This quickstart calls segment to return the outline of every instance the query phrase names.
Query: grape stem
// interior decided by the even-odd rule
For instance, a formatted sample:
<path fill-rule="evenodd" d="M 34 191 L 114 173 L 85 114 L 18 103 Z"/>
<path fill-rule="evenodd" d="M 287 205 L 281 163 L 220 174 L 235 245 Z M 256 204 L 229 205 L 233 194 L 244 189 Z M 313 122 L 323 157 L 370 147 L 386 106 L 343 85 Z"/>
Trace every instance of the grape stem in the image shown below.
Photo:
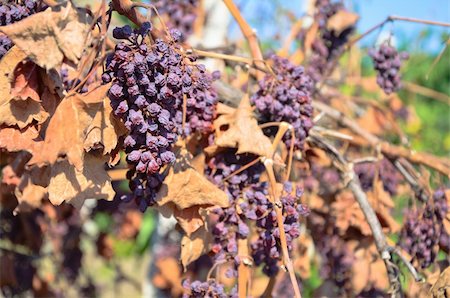
<path fill-rule="evenodd" d="M 222 0 L 238 24 L 244 36 L 248 41 L 252 56 L 255 61 L 262 61 L 264 60 L 257 36 L 254 29 L 253 30 L 240 13 L 239 9 L 232 0 Z M 257 72 L 258 79 L 262 78 L 264 74 L 260 72 Z"/>
<path fill-rule="evenodd" d="M 282 252 L 283 258 L 283 262 L 289 274 L 290 279 L 293 287 L 296 298 L 301 298 L 301 294 L 296 278 L 293 266 L 289 256 L 285 231 L 282 210 L 282 204 L 279 200 L 277 194 L 277 185 L 275 176 L 273 168 L 273 160 L 268 158 L 264 158 L 263 163 L 268 174 L 270 185 L 271 195 L 269 195 L 269 201 L 272 203 L 276 213 L 277 222 L 280 234 L 280 241 Z"/>
<path fill-rule="evenodd" d="M 261 61 L 261 62 L 264 66 L 259 65 L 255 64 L 256 60 L 252 59 L 253 58 L 242 57 L 234 55 L 231 55 L 206 51 L 201 50 L 192 48 L 191 50 L 196 56 L 218 59 L 232 61 L 240 63 L 243 63 L 249 66 L 262 72 L 266 73 L 270 72 L 270 70 L 266 64 L 265 61 Z"/>
<path fill-rule="evenodd" d="M 337 65 L 341 56 L 347 51 L 350 50 L 353 45 L 379 28 L 384 26 L 386 23 L 396 21 L 403 21 L 415 23 L 419 23 L 429 25 L 448 27 L 450 27 L 450 23 L 440 22 L 413 18 L 397 16 L 388 16 L 386 19 L 372 27 L 357 37 L 347 42 L 345 46 L 338 54 L 335 58 L 331 66 L 327 72 L 323 77 L 319 85 L 318 90 L 321 89 L 325 82 L 326 78 L 330 76 Z"/>
<path fill-rule="evenodd" d="M 446 158 L 440 158 L 433 155 L 432 154 L 417 152 L 407 148 L 391 144 L 378 138 L 378 137 L 365 130 L 357 123 L 351 119 L 346 117 L 343 113 L 323 103 L 317 101 L 313 101 L 312 105 L 316 109 L 325 113 L 329 117 L 335 120 L 341 125 L 347 127 L 355 133 L 367 141 L 369 145 L 375 148 L 379 146 L 382 153 L 388 157 L 392 158 L 395 157 L 402 157 L 413 163 L 425 165 L 449 177 L 450 177 L 450 161 Z M 354 144 L 364 145 L 355 138 L 352 140 L 347 140 Z"/>

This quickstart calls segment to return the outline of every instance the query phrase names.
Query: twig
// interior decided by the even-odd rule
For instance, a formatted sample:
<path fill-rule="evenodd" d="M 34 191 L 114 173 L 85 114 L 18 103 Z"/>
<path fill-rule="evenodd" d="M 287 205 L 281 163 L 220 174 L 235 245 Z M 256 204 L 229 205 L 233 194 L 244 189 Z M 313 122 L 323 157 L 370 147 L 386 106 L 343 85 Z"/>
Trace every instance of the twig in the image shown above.
<path fill-rule="evenodd" d="M 402 297 L 400 280 L 398 274 L 398 268 L 391 261 L 391 257 L 388 245 L 387 244 L 385 235 L 383 234 L 381 225 L 374 210 L 371 206 L 366 195 L 362 189 L 357 175 L 355 173 L 352 165 L 347 162 L 343 156 L 339 153 L 337 149 L 323 140 L 313 132 L 309 137 L 309 138 L 312 143 L 326 152 L 338 163 L 337 169 L 340 170 L 344 181 L 348 181 L 347 186 L 353 193 L 371 229 L 375 244 L 380 255 L 385 264 L 388 275 L 392 293 L 392 297 Z"/>
<path fill-rule="evenodd" d="M 296 298 L 301 298 L 301 295 L 296 278 L 293 266 L 289 256 L 287 245 L 287 241 L 285 232 L 284 225 L 282 210 L 282 204 L 279 200 L 277 194 L 277 186 L 275 176 L 273 169 L 273 159 L 264 159 L 263 163 L 266 169 L 269 178 L 271 194 L 269 197 L 269 199 L 273 205 L 276 213 L 277 222 L 280 234 L 280 241 L 282 252 L 283 258 L 283 262 L 289 274 L 290 279 L 293 287 Z"/>
<path fill-rule="evenodd" d="M 246 298 L 248 293 L 248 287 L 250 279 L 249 268 L 252 264 L 252 262 L 249 257 L 248 246 L 248 238 L 244 239 L 238 239 L 238 254 L 239 258 L 238 273 L 238 294 L 239 298 Z"/>
<path fill-rule="evenodd" d="M 397 255 L 402 263 L 406 266 L 408 270 L 411 274 L 412 275 L 416 282 L 422 282 L 423 280 L 423 279 L 418 273 L 410 261 L 408 261 L 401 251 L 400 252 L 398 248 L 390 247 L 389 248 L 390 250 Z"/>
<path fill-rule="evenodd" d="M 430 98 L 435 99 L 442 102 L 447 104 L 450 105 L 450 97 L 446 94 L 437 91 L 411 82 L 405 81 L 403 81 L 402 84 L 404 89 L 406 89 L 414 93 L 417 93 Z"/>
<path fill-rule="evenodd" d="M 139 12 L 137 8 L 133 7 L 134 3 L 130 0 L 112 0 L 112 6 L 116 12 L 117 11 L 120 14 L 125 16 L 138 26 L 140 26 L 145 22 L 147 21 L 147 18 Z"/>
<path fill-rule="evenodd" d="M 413 163 L 425 165 L 440 172 L 450 178 L 450 161 L 444 158 L 439 158 L 431 154 L 418 152 L 399 146 L 393 145 L 380 139 L 376 136 L 365 130 L 355 121 L 347 117 L 339 111 L 323 103 L 317 101 L 313 101 L 312 105 L 316 109 L 326 113 L 331 118 L 337 121 L 339 124 L 349 128 L 355 133 L 360 136 L 368 142 L 371 147 L 379 147 L 382 153 L 390 157 L 402 157 Z M 350 141 L 356 143 L 356 139 Z"/>
<path fill-rule="evenodd" d="M 238 8 L 232 0 L 222 0 L 238 24 L 244 36 L 248 41 L 252 56 L 255 61 L 263 61 L 263 57 L 261 49 L 255 32 L 246 21 L 242 16 Z M 262 74 L 258 72 L 258 77 L 262 77 Z"/>

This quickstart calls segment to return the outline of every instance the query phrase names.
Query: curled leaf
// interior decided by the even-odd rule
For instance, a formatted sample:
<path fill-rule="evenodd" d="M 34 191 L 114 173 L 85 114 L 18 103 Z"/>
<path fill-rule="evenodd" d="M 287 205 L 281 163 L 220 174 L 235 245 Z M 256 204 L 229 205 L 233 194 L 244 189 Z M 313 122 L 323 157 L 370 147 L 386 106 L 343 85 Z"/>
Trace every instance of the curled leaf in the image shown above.
<path fill-rule="evenodd" d="M 105 155 L 111 152 L 117 145 L 119 137 L 125 135 L 127 131 L 126 127 L 113 115 L 111 106 L 109 98 L 105 97 L 101 106 L 90 125 L 87 129 L 87 134 L 86 138 L 84 142 L 84 148 L 87 152 L 92 149 L 96 149 L 100 145 L 103 149 L 103 154 Z"/>
<path fill-rule="evenodd" d="M 250 153 L 262 156 L 271 157 L 273 152 L 271 142 L 269 138 L 263 134 L 262 130 L 259 127 L 250 105 L 248 96 L 246 95 L 241 101 L 238 107 L 233 114 L 229 114 L 218 117 L 214 124 L 216 128 L 217 137 L 215 143 L 217 146 L 221 147 L 238 148 L 236 154 Z M 220 131 L 225 127 L 229 127 L 224 132 Z"/>
<path fill-rule="evenodd" d="M 75 166 L 78 171 L 81 171 L 83 167 L 84 146 L 87 130 L 90 126 L 98 110 L 101 106 L 109 86 L 104 85 L 85 95 L 75 94 L 64 99 L 59 105 L 51 119 L 47 128 L 41 154 L 35 154 L 29 164 L 54 164 L 59 156 L 67 156 L 69 163 Z"/>

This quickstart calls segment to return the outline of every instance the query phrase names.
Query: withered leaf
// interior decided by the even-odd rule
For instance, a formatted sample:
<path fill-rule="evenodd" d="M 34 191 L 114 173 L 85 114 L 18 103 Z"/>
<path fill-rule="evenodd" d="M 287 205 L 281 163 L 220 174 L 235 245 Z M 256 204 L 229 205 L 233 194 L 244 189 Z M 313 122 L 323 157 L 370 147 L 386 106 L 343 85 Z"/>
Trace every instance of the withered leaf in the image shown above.
<path fill-rule="evenodd" d="M 40 102 L 40 97 L 38 91 L 38 76 L 39 70 L 36 64 L 30 61 L 22 61 L 15 68 L 11 84 L 11 95 L 16 99 L 20 99 L 25 100 L 29 98 L 36 101 Z"/>
<path fill-rule="evenodd" d="M 263 134 L 262 130 L 259 127 L 256 119 L 253 115 L 253 112 L 249 100 L 248 95 L 244 96 L 234 114 L 224 115 L 218 117 L 214 124 L 217 136 L 215 143 L 217 146 L 222 147 L 237 148 L 237 154 L 250 153 L 261 156 L 272 157 L 273 150 L 271 142 L 269 138 Z M 228 125 L 228 129 L 222 133 L 221 128 Z"/>
<path fill-rule="evenodd" d="M 183 229 L 185 233 L 189 236 L 200 228 L 205 224 L 204 219 L 200 214 L 199 210 L 202 206 L 197 205 L 185 209 L 179 210 L 176 208 L 174 208 L 173 214 L 181 228 Z"/>
<path fill-rule="evenodd" d="M 100 107 L 108 89 L 108 85 L 104 85 L 85 95 L 77 94 L 72 95 L 64 99 L 58 106 L 54 114 L 50 120 L 47 130 L 46 130 L 44 143 L 42 147 L 42 154 L 35 154 L 29 164 L 38 164 L 55 163 L 58 157 L 66 155 L 69 163 L 75 166 L 78 171 L 81 171 L 83 167 L 84 145 L 88 127 L 90 126 L 97 112 Z"/>
<path fill-rule="evenodd" d="M 20 48 L 25 52 L 28 57 L 38 65 L 48 70 L 60 66 L 64 58 L 76 64 L 79 60 L 86 44 L 86 38 L 90 30 L 91 19 L 86 10 L 73 7 L 70 0 L 61 5 L 52 7 L 42 12 L 31 15 L 23 20 L 7 26 L 0 27 L 0 31 L 4 33 Z"/>
<path fill-rule="evenodd" d="M 80 172 L 66 160 L 60 161 L 55 164 L 51 167 L 51 176 L 48 188 L 49 198 L 52 204 L 59 205 L 65 201 L 73 205 L 80 209 L 86 199 L 101 199 L 112 200 L 115 193 L 112 187 L 110 179 L 107 173 L 104 169 L 104 165 L 107 159 L 93 155 L 92 153 L 87 153 L 84 157 L 84 167 Z"/>
<path fill-rule="evenodd" d="M 210 232 L 207 230 L 205 226 L 203 226 L 189 236 L 184 235 L 181 241 L 181 252 L 180 259 L 181 257 L 181 262 L 185 270 L 188 265 L 199 258 L 202 255 L 207 252 L 211 238 Z"/>
<path fill-rule="evenodd" d="M 330 17 L 327 23 L 327 29 L 333 31 L 337 34 L 335 35 L 340 35 L 343 31 L 356 24 L 356 23 L 359 18 L 360 17 L 356 14 L 343 9 L 342 9 L 337 12 L 337 13 Z"/>
<path fill-rule="evenodd" d="M 17 198 L 19 204 L 15 211 L 28 211 L 32 209 L 40 207 L 42 200 L 48 197 L 47 187 L 49 183 L 50 176 L 50 171 L 49 167 L 33 167 L 22 175 L 20 183 L 15 190 L 15 194 Z"/>
<path fill-rule="evenodd" d="M 390 213 L 394 206 L 394 203 L 389 193 L 384 190 L 383 183 L 380 179 L 376 176 L 373 182 L 373 190 L 367 192 L 367 195 L 369 202 L 374 209 L 381 222 L 383 226 L 387 226 L 391 232 L 396 232 L 400 230 L 400 225 L 398 224 Z"/>
<path fill-rule="evenodd" d="M 10 152 L 22 151 L 23 150 L 27 151 L 32 154 L 40 150 L 43 140 L 39 134 L 39 130 L 34 126 L 28 126 L 22 129 L 11 127 L 0 126 L 0 148 L 3 148 Z"/>
<path fill-rule="evenodd" d="M 331 208 L 331 213 L 336 219 L 336 226 L 341 234 L 343 234 L 347 231 L 349 227 L 354 227 L 360 230 L 362 234 L 368 236 L 372 234 L 370 227 L 367 222 L 364 215 L 354 197 L 352 191 L 343 191 L 336 196 L 336 201 L 332 203 Z"/>
<path fill-rule="evenodd" d="M 92 149 L 96 149 L 100 145 L 103 149 L 103 154 L 105 155 L 109 153 L 115 148 L 116 148 L 119 137 L 126 134 L 127 130 L 123 123 L 114 116 L 112 112 L 112 108 L 110 104 L 110 99 L 107 97 L 105 97 L 101 106 L 87 130 L 87 134 L 86 138 L 84 142 L 84 148 L 87 152 Z"/>
<path fill-rule="evenodd" d="M 175 162 L 171 167 L 167 176 L 164 181 L 164 182 L 156 196 L 156 200 L 159 206 L 162 206 L 168 203 L 172 203 L 180 210 L 188 208 L 197 205 L 227 207 L 229 204 L 229 200 L 227 195 L 194 169 L 190 163 L 191 158 L 186 149 L 180 149 L 180 151 Z"/>
<path fill-rule="evenodd" d="M 25 53 L 16 47 L 13 47 L 0 61 L 0 94 L 2 95 L 0 98 L 0 124 L 5 124 L 9 126 L 17 125 L 19 128 L 23 128 L 35 120 L 39 123 L 43 123 L 48 118 L 49 114 L 43 108 L 40 103 L 28 97 L 24 100 L 16 100 L 11 93 L 11 89 L 10 80 L 13 78 L 14 70 L 18 64 L 26 58 Z"/>
<path fill-rule="evenodd" d="M 434 284 L 429 291 L 429 297 L 438 298 L 443 298 L 447 297 L 450 293 L 450 286 L 449 288 L 450 282 L 450 267 L 447 267 L 440 275 L 436 282 Z"/>

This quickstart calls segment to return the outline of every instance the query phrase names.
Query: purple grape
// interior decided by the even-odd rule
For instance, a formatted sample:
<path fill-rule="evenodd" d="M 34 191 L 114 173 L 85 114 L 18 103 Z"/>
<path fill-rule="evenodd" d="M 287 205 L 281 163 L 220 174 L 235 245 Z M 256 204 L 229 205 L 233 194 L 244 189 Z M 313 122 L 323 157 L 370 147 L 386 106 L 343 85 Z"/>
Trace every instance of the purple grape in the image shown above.
<path fill-rule="evenodd" d="M 179 134 L 187 135 L 193 133 L 209 133 L 212 129 L 212 123 L 218 98 L 216 93 L 211 87 L 212 75 L 205 70 L 204 66 L 189 62 L 179 54 L 181 49 L 174 38 L 158 39 L 151 46 L 144 43 L 144 35 L 148 34 L 151 29 L 151 23 L 145 23 L 139 28 L 134 30 L 129 26 L 114 29 L 113 33 L 114 37 L 120 40 L 107 62 L 107 66 L 102 78 L 104 83 L 113 82 L 109 92 L 112 107 L 116 116 L 122 119 L 125 125 L 129 130 L 129 134 L 124 141 L 125 151 L 128 155 L 127 161 L 131 167 L 129 172 L 130 186 L 133 197 L 142 210 L 154 204 L 155 196 L 162 181 L 160 173 L 161 168 L 176 161 L 172 148 Z M 182 114 L 184 98 L 187 102 L 186 121 L 184 130 L 182 126 L 183 119 Z M 185 88 L 181 77 L 188 77 L 190 82 L 189 88 Z M 178 36 L 177 30 L 171 30 L 173 36 Z"/>
<path fill-rule="evenodd" d="M 355 28 L 353 25 L 338 33 L 327 28 L 328 20 L 341 10 L 345 10 L 344 4 L 341 2 L 333 2 L 330 0 L 319 0 L 315 2 L 315 10 L 314 19 L 318 26 L 318 34 L 312 44 L 312 54 L 310 58 L 306 72 L 311 78 L 314 83 L 321 81 L 323 76 L 329 72 L 333 65 L 333 60 L 338 58 L 348 40 L 350 35 L 354 32 Z M 304 39 L 307 33 L 303 32 L 300 37 Z"/>
<path fill-rule="evenodd" d="M 193 33 L 193 26 L 197 16 L 196 11 L 197 7 L 200 5 L 200 1 L 196 0 L 156 0 L 154 4 L 160 14 L 168 16 L 167 21 L 167 26 L 170 28 L 176 28 L 176 31 L 171 31 L 172 38 L 176 41 L 184 42 L 188 36 Z"/>
<path fill-rule="evenodd" d="M 377 72 L 377 84 L 383 89 L 386 94 L 390 94 L 394 92 L 398 91 L 401 86 L 401 78 L 399 72 L 403 60 L 408 59 L 408 54 L 404 52 L 398 53 L 396 49 L 388 44 L 384 43 L 377 49 L 373 49 L 369 50 L 369 56 L 371 57 L 374 64 L 374 67 Z"/>
<path fill-rule="evenodd" d="M 432 197 L 424 206 L 413 209 L 407 209 L 405 217 L 405 221 L 401 231 L 398 244 L 412 256 L 413 260 L 417 260 L 421 269 L 427 268 L 433 264 L 436 258 L 441 239 L 445 242 L 441 245 L 444 250 L 448 249 L 449 243 L 445 243 L 449 238 L 443 225 L 443 222 L 448 211 L 447 200 L 443 189 L 439 189 L 434 193 Z"/>
<path fill-rule="evenodd" d="M 312 121 L 313 109 L 311 103 L 310 91 L 312 87 L 312 83 L 309 77 L 304 72 L 303 67 L 293 65 L 289 60 L 273 55 L 270 59 L 273 63 L 273 70 L 275 77 L 271 75 L 266 75 L 263 79 L 259 81 L 257 92 L 251 97 L 251 101 L 255 106 L 261 123 L 270 122 L 279 122 L 283 121 L 289 123 L 294 127 L 295 135 L 294 149 L 302 149 L 310 128 L 313 126 Z M 289 147 L 291 143 L 291 133 L 287 132 L 283 138 L 284 143 Z M 273 136 L 276 132 L 272 128 L 265 131 Z"/>

